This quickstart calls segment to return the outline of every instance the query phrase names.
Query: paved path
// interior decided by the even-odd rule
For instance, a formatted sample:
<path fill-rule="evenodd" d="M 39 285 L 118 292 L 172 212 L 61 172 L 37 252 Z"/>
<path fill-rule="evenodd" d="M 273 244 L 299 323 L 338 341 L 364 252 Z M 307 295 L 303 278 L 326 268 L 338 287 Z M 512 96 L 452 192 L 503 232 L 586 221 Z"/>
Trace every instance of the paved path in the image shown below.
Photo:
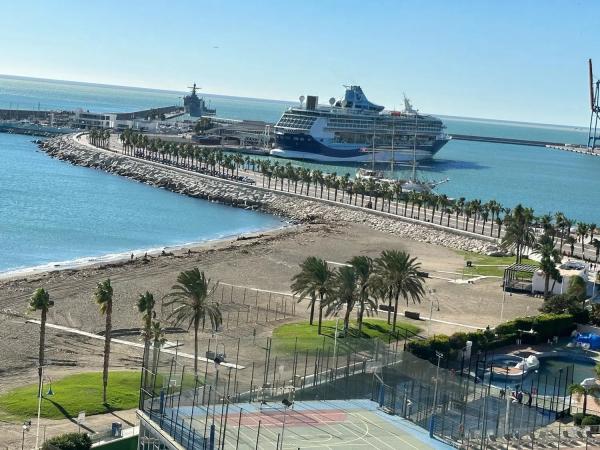
<path fill-rule="evenodd" d="M 46 323 L 46 327 L 60 330 L 66 332 L 83 336 L 90 338 L 104 341 L 104 336 L 84 331 L 74 328 L 48 323 Z M 115 338 L 111 339 L 111 344 L 119 344 L 143 349 L 145 344 Z M 166 349 L 162 348 L 161 353 L 166 353 L 189 359 L 194 359 L 194 355 L 173 350 Z M 222 362 L 222 366 L 238 370 L 244 369 L 246 366 L 237 365 L 232 363 Z M 30 319 L 25 322 L 28 323 L 32 323 L 40 325 L 40 320 Z M 198 360 L 204 362 L 211 362 L 213 361 L 199 355 Z"/>

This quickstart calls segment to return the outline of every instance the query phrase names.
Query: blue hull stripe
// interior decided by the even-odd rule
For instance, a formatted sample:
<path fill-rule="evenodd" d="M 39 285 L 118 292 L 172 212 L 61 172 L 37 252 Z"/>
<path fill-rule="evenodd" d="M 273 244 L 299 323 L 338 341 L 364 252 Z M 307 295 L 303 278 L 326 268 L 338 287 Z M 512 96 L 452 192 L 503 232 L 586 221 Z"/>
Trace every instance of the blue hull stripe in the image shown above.
<path fill-rule="evenodd" d="M 289 134 L 285 133 L 276 135 L 275 139 L 277 147 L 287 151 L 294 151 L 306 153 L 311 153 L 328 157 L 341 159 L 348 158 L 354 158 L 370 154 L 370 151 L 362 151 L 363 146 L 358 146 L 353 149 L 334 149 L 318 141 L 308 134 Z M 417 145 L 417 149 L 426 151 L 431 153 L 431 157 L 440 150 L 447 141 L 445 140 L 437 140 L 431 145 Z M 412 150 L 412 147 L 405 147 L 404 150 Z M 403 148 L 398 148 L 397 151 L 400 152 Z"/>

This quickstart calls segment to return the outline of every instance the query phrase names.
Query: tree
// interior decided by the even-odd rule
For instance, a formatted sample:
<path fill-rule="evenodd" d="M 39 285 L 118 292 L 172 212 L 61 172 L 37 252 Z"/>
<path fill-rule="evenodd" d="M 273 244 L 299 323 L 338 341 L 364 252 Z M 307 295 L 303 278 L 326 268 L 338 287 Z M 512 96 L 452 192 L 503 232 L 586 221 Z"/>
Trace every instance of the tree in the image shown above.
<path fill-rule="evenodd" d="M 517 264 L 521 262 L 524 250 L 528 247 L 533 247 L 535 243 L 535 236 L 532 225 L 533 219 L 533 211 L 529 208 L 525 208 L 520 204 L 515 207 L 511 215 L 505 215 L 505 233 L 502 239 L 501 245 L 505 248 L 511 249 L 515 248 L 516 260 Z"/>
<path fill-rule="evenodd" d="M 165 302 L 165 306 L 174 308 L 167 318 L 169 320 L 174 319 L 174 323 L 178 326 L 187 322 L 187 329 L 194 328 L 194 373 L 198 375 L 198 335 L 200 323 L 204 323 L 207 317 L 211 324 L 213 330 L 217 330 L 222 322 L 222 315 L 218 303 L 213 301 L 215 291 L 219 283 L 211 283 L 211 279 L 206 277 L 203 271 L 201 272 L 197 267 L 180 273 L 177 278 L 177 284 L 173 285 L 171 289 L 172 291 L 164 297 Z"/>
<path fill-rule="evenodd" d="M 549 287 L 550 279 L 557 281 L 561 281 L 561 276 L 559 271 L 556 267 L 557 264 L 561 262 L 561 256 L 552 239 L 549 234 L 543 234 L 540 238 L 536 246 L 537 251 L 541 254 L 540 269 L 545 273 L 544 294 L 544 298 L 547 299 L 549 295 Z"/>
<path fill-rule="evenodd" d="M 330 270 L 326 261 L 313 256 L 305 259 L 300 265 L 301 271 L 293 277 L 292 282 L 291 289 L 294 294 L 299 296 L 298 302 L 309 296 L 311 300 L 310 305 L 311 310 L 310 317 L 310 324 L 313 325 L 314 309 L 317 297 L 319 298 L 319 307 L 318 334 L 321 334 L 322 320 L 322 314 L 326 299 L 331 290 L 332 271 Z"/>
<path fill-rule="evenodd" d="M 391 250 L 384 250 L 374 263 L 375 269 L 376 284 L 378 284 L 378 291 L 387 293 L 389 300 L 394 299 L 394 313 L 392 331 L 395 331 L 396 326 L 399 298 L 402 296 L 406 301 L 407 307 L 409 299 L 412 299 L 413 303 L 420 302 L 424 294 L 423 277 L 420 272 L 420 263 L 418 263 L 416 258 L 411 258 L 409 254 L 403 251 Z"/>
<path fill-rule="evenodd" d="M 110 352 L 112 325 L 113 293 L 113 289 L 109 278 L 104 281 L 98 283 L 94 295 L 95 302 L 99 305 L 100 311 L 106 318 L 105 329 L 104 357 L 103 362 L 103 403 L 107 404 L 107 392 L 108 376 Z"/>
<path fill-rule="evenodd" d="M 368 306 L 367 313 L 368 315 L 371 310 L 377 310 L 377 302 L 371 295 L 371 284 L 373 277 L 373 261 L 370 257 L 364 256 L 354 256 L 348 263 L 352 265 L 356 273 L 359 292 L 358 298 L 359 308 L 357 321 L 359 333 L 362 331 L 363 319 L 365 310 Z"/>
<path fill-rule="evenodd" d="M 540 312 L 551 314 L 560 314 L 567 313 L 576 315 L 582 312 L 581 302 L 577 297 L 569 294 L 559 294 L 547 297 L 540 308 Z"/>
<path fill-rule="evenodd" d="M 144 365 L 147 369 L 148 364 L 149 348 L 152 337 L 151 329 L 152 327 L 152 319 L 155 318 L 155 314 L 154 310 L 155 302 L 153 295 L 147 291 L 143 294 L 140 294 L 137 301 L 137 310 L 142 314 L 143 326 L 142 334 L 144 341 Z"/>
<path fill-rule="evenodd" d="M 326 306 L 326 315 L 335 314 L 345 308 L 344 319 L 344 335 L 347 335 L 349 327 L 349 319 L 352 311 L 358 298 L 357 281 L 357 275 L 353 266 L 343 266 L 334 272 L 332 280 L 332 287 L 331 292 L 327 299 Z"/>
<path fill-rule="evenodd" d="M 570 246 L 570 256 L 573 257 L 576 240 L 573 236 L 569 235 L 568 235 L 565 240 L 565 243 Z"/>
<path fill-rule="evenodd" d="M 54 302 L 50 298 L 49 294 L 44 288 L 37 288 L 29 302 L 29 311 L 40 311 L 41 315 L 40 322 L 40 333 L 38 359 L 38 368 L 39 386 L 41 386 L 42 378 L 42 373 L 44 364 L 45 346 L 45 332 L 48 309 L 54 305 Z"/>
<path fill-rule="evenodd" d="M 598 261 L 600 254 L 600 240 L 596 238 L 594 238 L 592 242 L 592 244 L 595 249 L 595 263 L 598 263 Z"/>
<path fill-rule="evenodd" d="M 582 277 L 578 276 L 574 276 L 570 278 L 568 287 L 567 292 L 568 295 L 574 296 L 581 301 L 585 300 L 587 297 L 587 283 Z"/>
<path fill-rule="evenodd" d="M 588 395 L 591 395 L 600 391 L 600 388 L 596 386 L 585 387 L 580 384 L 573 384 L 569 386 L 568 390 L 571 395 L 583 395 L 583 401 L 582 410 L 584 417 L 587 409 L 587 399 Z"/>
<path fill-rule="evenodd" d="M 584 249 L 585 239 L 588 234 L 589 228 L 588 224 L 581 222 L 577 223 L 577 228 L 576 233 L 579 238 L 581 243 L 582 253 L 582 259 L 586 260 L 585 259 L 585 247 Z"/>

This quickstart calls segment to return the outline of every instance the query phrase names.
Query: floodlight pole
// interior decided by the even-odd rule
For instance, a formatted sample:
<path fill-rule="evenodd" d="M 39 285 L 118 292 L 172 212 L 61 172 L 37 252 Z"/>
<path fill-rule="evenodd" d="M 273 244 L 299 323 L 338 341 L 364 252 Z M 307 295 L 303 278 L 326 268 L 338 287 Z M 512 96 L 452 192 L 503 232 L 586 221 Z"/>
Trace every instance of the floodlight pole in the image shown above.
<path fill-rule="evenodd" d="M 35 449 L 39 449 L 39 431 L 40 427 L 41 407 L 42 393 L 43 385 L 43 381 L 44 365 L 40 366 L 40 374 L 41 372 L 40 382 L 38 388 L 38 406 L 37 415 L 36 434 Z"/>
<path fill-rule="evenodd" d="M 434 394 L 433 406 L 429 424 L 429 434 L 433 439 L 434 423 L 434 418 L 437 407 L 437 398 L 438 386 L 439 372 L 440 362 L 444 355 L 440 352 L 436 351 L 437 362 L 436 375 Z"/>
<path fill-rule="evenodd" d="M 503 316 L 505 303 L 506 295 L 506 275 L 504 275 L 503 278 L 503 294 L 501 308 L 500 318 L 500 322 L 504 321 L 503 320 Z"/>

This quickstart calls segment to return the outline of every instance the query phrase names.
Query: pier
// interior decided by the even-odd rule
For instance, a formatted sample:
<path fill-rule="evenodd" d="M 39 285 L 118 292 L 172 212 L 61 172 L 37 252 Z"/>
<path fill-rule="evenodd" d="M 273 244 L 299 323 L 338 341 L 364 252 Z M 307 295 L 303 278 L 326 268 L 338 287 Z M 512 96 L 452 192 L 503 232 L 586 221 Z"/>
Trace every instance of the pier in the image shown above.
<path fill-rule="evenodd" d="M 451 136 L 453 140 L 462 140 L 469 141 L 486 142 L 519 145 L 535 146 L 544 147 L 553 146 L 551 147 L 560 146 L 566 146 L 570 144 L 554 142 L 521 139 L 505 138 L 501 137 L 479 136 L 472 135 L 452 134 Z"/>

